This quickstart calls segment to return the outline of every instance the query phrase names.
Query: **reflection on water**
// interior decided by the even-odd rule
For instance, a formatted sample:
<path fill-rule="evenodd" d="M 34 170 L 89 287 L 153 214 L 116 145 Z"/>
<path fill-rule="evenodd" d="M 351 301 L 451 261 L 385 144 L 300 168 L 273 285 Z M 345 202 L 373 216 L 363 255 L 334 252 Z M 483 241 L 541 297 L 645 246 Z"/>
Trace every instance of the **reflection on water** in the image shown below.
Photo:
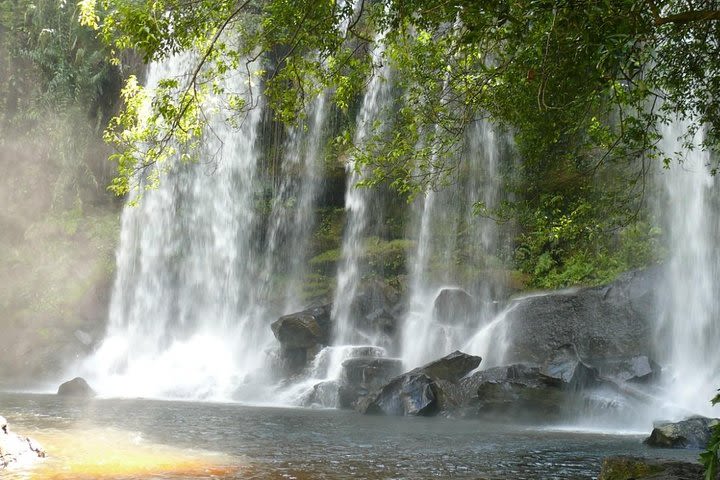
<path fill-rule="evenodd" d="M 33 470 L 14 473 L 15 478 L 64 479 L 108 478 L 118 479 L 179 478 L 292 478 L 300 479 L 363 478 L 410 478 L 577 479 L 596 477 L 603 456 L 622 454 L 695 460 L 698 452 L 653 450 L 641 444 L 642 436 L 573 432 L 494 425 L 466 420 L 361 416 L 351 412 L 251 407 L 234 404 L 223 404 L 134 400 L 91 400 L 67 399 L 48 395 L 0 394 L 0 411 L 16 431 L 34 437 L 45 446 L 50 457 Z"/>

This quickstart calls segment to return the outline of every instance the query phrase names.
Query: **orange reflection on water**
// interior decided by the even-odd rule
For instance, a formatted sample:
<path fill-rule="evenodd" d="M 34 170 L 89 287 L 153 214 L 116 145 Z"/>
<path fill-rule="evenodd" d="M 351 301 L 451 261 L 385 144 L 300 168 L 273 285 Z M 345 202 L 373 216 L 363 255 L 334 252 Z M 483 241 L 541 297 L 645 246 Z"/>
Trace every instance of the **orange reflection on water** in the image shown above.
<path fill-rule="evenodd" d="M 79 480 L 92 479 L 202 478 L 239 478 L 245 470 L 236 458 L 211 452 L 185 449 L 149 442 L 136 433 L 108 428 L 86 427 L 66 430 L 48 429 L 27 433 L 44 447 L 48 456 L 29 468 L 19 468 L 4 473 L 13 479 L 75 479 Z"/>

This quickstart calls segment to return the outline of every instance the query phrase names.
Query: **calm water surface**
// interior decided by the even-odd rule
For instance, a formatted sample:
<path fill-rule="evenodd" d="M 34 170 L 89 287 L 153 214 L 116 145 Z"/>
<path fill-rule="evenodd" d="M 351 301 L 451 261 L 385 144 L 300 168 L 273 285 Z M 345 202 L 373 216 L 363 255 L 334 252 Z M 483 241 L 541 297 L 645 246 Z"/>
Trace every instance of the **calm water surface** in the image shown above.
<path fill-rule="evenodd" d="M 0 397 L 0 410 L 15 431 L 39 438 L 51 457 L 33 470 L 16 470 L 12 475 L 18 478 L 298 478 L 414 478 L 561 479 L 596 478 L 603 456 L 621 454 L 696 460 L 697 451 L 654 450 L 642 445 L 642 436 L 571 432 L 435 418 L 403 418 L 364 416 L 344 411 L 275 408 L 225 404 L 159 401 L 140 399 L 68 399 L 55 396 L 2 393 Z"/>

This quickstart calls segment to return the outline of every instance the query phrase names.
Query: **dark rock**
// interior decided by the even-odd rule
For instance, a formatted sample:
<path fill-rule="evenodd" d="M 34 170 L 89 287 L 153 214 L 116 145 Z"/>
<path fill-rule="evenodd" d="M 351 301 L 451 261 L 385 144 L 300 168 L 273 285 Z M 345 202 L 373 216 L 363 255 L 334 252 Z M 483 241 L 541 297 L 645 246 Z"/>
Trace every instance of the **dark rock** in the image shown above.
<path fill-rule="evenodd" d="M 351 306 L 352 317 L 358 321 L 379 310 L 383 310 L 387 312 L 392 312 L 400 300 L 400 294 L 396 289 L 384 281 L 377 278 L 371 278 L 362 284 Z"/>
<path fill-rule="evenodd" d="M 82 377 L 77 377 L 64 383 L 59 386 L 57 394 L 62 396 L 85 397 L 94 397 L 96 393 Z"/>
<path fill-rule="evenodd" d="M 517 364 L 480 371 L 461 382 L 465 396 L 461 403 L 468 406 L 466 415 L 496 419 L 505 418 L 528 420 L 555 418 L 561 413 L 565 397 L 562 387 L 562 381 L 543 374 L 540 366 L 527 364 Z"/>
<path fill-rule="evenodd" d="M 465 326 L 473 323 L 473 319 L 477 316 L 476 300 L 464 290 L 459 288 L 444 288 L 438 294 L 434 301 L 433 310 L 433 317 L 436 322 L 444 325 L 457 326 Z"/>
<path fill-rule="evenodd" d="M 283 316 L 271 324 L 271 328 L 276 338 L 280 343 L 279 361 L 281 370 L 288 376 L 300 373 L 313 359 L 318 352 L 325 346 L 329 344 L 332 333 L 331 313 L 332 307 L 330 303 Z"/>
<path fill-rule="evenodd" d="M 379 394 L 366 403 L 362 402 L 358 405 L 363 413 L 403 416 L 431 416 L 439 411 L 435 383 L 428 375 L 416 370 L 395 378 L 382 389 Z"/>
<path fill-rule="evenodd" d="M 10 431 L 7 422 L 4 417 L 0 416 L 0 471 L 9 466 L 17 464 L 26 464 L 35 460 L 46 456 L 44 449 L 35 441 L 27 437 L 22 436 Z"/>
<path fill-rule="evenodd" d="M 700 416 L 694 416 L 682 421 L 674 423 L 661 423 L 655 425 L 650 435 L 644 442 L 648 445 L 655 447 L 668 448 L 695 448 L 702 449 L 706 448 L 710 440 L 712 433 L 712 428 L 720 422 L 720 419 L 713 419 Z"/>
<path fill-rule="evenodd" d="M 357 409 L 364 413 L 380 413 L 388 415 L 434 415 L 450 405 L 455 405 L 458 393 L 454 391 L 455 385 L 460 379 L 479 366 L 482 358 L 457 351 L 443 358 L 396 377 L 378 391 L 367 396 L 367 400 L 357 403 Z"/>
<path fill-rule="evenodd" d="M 429 363 L 419 368 L 431 378 L 436 380 L 440 379 L 452 382 L 456 382 L 480 365 L 481 361 L 481 357 L 466 354 L 460 351 L 456 351 L 438 360 Z"/>
<path fill-rule="evenodd" d="M 279 319 L 271 324 L 271 328 L 276 338 L 282 346 L 289 349 L 296 348 L 309 348 L 319 345 L 328 345 L 331 334 L 331 324 L 330 319 L 331 305 L 323 305 L 280 317 Z"/>
<path fill-rule="evenodd" d="M 701 464 L 660 459 L 653 459 L 623 456 L 607 457 L 603 462 L 598 480 L 632 480 L 639 479 L 666 480 L 702 480 L 705 476 Z"/>
<path fill-rule="evenodd" d="M 594 366 L 609 358 L 630 358 L 640 356 L 650 357 L 653 350 L 653 323 L 656 317 L 655 291 L 660 277 L 659 268 L 624 273 L 614 282 L 604 286 L 543 294 L 516 300 L 505 318 L 508 346 L 504 359 L 511 363 L 524 362 L 543 364 L 563 345 L 573 345 L 578 355 L 586 364 Z"/>
<path fill-rule="evenodd" d="M 344 408 L 353 408 L 359 399 L 380 388 L 392 378 L 402 373 L 402 361 L 398 359 L 371 357 L 350 358 L 342 363 L 343 370 L 339 394 L 339 407 Z"/>
<path fill-rule="evenodd" d="M 572 345 L 564 345 L 557 349 L 543 367 L 542 374 L 551 379 L 556 380 L 558 386 L 578 391 L 597 386 L 599 385 L 599 371 L 592 367 L 581 361 L 574 346 Z"/>

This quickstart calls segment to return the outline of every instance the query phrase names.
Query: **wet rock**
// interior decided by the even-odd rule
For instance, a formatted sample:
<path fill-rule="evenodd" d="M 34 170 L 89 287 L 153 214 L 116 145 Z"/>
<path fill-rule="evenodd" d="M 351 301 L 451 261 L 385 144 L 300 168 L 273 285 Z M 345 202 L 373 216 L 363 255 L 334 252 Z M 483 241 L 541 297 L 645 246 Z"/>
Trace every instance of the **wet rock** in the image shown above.
<path fill-rule="evenodd" d="M 389 415 L 420 415 L 427 416 L 437 414 L 449 405 L 454 405 L 458 393 L 454 391 L 457 382 L 470 372 L 479 366 L 482 358 L 456 351 L 443 358 L 401 375 L 393 379 L 378 391 L 367 396 L 366 400 L 357 403 L 357 409 L 364 413 L 379 413 Z"/>
<path fill-rule="evenodd" d="M 279 361 L 281 370 L 288 376 L 300 373 L 312 361 L 315 356 L 330 340 L 332 328 L 330 314 L 333 307 L 329 304 L 309 308 L 305 310 L 283 316 L 270 325 L 274 335 L 280 344 Z"/>
<path fill-rule="evenodd" d="M 85 379 L 77 377 L 60 385 L 56 394 L 63 396 L 82 397 L 90 398 L 96 395 L 95 391 L 89 386 Z"/>
<path fill-rule="evenodd" d="M 505 356 L 506 361 L 513 363 L 527 362 L 541 364 L 547 362 L 557 349 L 565 345 L 573 345 L 583 362 L 591 366 L 596 366 L 606 359 L 629 358 L 641 356 L 649 357 L 653 349 L 653 322 L 656 317 L 655 291 L 660 275 L 660 269 L 652 268 L 647 270 L 628 272 L 622 275 L 614 282 L 604 286 L 556 292 L 518 299 L 505 319 L 508 347 Z"/>
<path fill-rule="evenodd" d="M 562 380 L 544 375 L 540 366 L 527 364 L 515 364 L 513 365 L 493 368 L 483 371 L 477 372 L 462 382 L 463 391 L 465 396 L 460 403 L 467 407 L 465 415 L 497 419 L 503 417 L 523 420 L 556 417 L 560 414 L 565 396 L 562 387 Z"/>
<path fill-rule="evenodd" d="M 530 364 L 516 364 L 480 371 L 460 381 L 457 395 L 453 400 L 459 416 L 478 417 L 495 420 L 513 419 L 528 422 L 545 422 L 562 418 L 570 405 L 585 401 L 583 389 L 605 386 L 595 370 L 570 357 L 561 362 L 557 360 L 545 366 Z"/>
<path fill-rule="evenodd" d="M 371 357 L 350 358 L 342 363 L 343 370 L 339 394 L 339 407 L 344 408 L 353 408 L 359 400 L 386 384 L 389 380 L 402 372 L 402 361 L 398 359 Z"/>
<path fill-rule="evenodd" d="M 661 371 L 661 367 L 647 356 L 642 355 L 638 356 L 621 358 L 611 358 L 596 362 L 601 375 L 618 383 L 624 383 L 647 384 L 655 382 L 660 379 Z"/>
<path fill-rule="evenodd" d="M 340 383 L 336 381 L 325 381 L 314 385 L 312 391 L 301 402 L 302 406 L 309 407 L 314 406 L 326 408 L 337 408 Z"/>
<path fill-rule="evenodd" d="M 578 391 L 594 387 L 599 385 L 599 371 L 583 362 L 578 355 L 574 345 L 563 345 L 557 349 L 543 366 L 541 373 L 549 379 L 555 380 L 560 387 L 573 390 Z"/>
<path fill-rule="evenodd" d="M 472 323 L 472 319 L 477 315 L 476 301 L 471 295 L 464 290 L 459 288 L 444 288 L 438 294 L 434 301 L 433 310 L 433 317 L 436 322 L 444 325 L 455 326 L 465 326 Z"/>
<path fill-rule="evenodd" d="M 299 348 L 309 348 L 319 345 L 328 345 L 331 332 L 330 314 L 331 310 L 331 305 L 323 305 L 287 315 L 281 317 L 276 321 L 271 324 L 271 328 L 276 338 L 282 346 L 288 349 Z"/>
<path fill-rule="evenodd" d="M 720 419 L 715 419 L 699 416 L 694 416 L 682 421 L 674 423 L 659 423 L 655 425 L 650 435 L 644 442 L 648 445 L 655 447 L 666 448 L 696 448 L 701 449 L 706 448 L 710 440 L 712 433 L 712 428 L 720 422 Z"/>
<path fill-rule="evenodd" d="M 481 357 L 467 354 L 459 351 L 456 351 L 438 360 L 429 363 L 419 368 L 430 377 L 436 380 L 440 379 L 452 382 L 457 381 L 479 366 L 481 362 Z"/>
<path fill-rule="evenodd" d="M 38 443 L 31 439 L 10 431 L 8 424 L 4 417 L 0 416 L 0 470 L 16 465 L 26 465 L 38 459 L 47 456 L 44 450 Z"/>
<path fill-rule="evenodd" d="M 379 278 L 372 278 L 363 282 L 351 306 L 351 310 L 355 318 L 363 318 L 379 309 L 389 312 L 393 310 L 400 300 L 400 294 L 395 288 Z"/>
<path fill-rule="evenodd" d="M 395 378 L 382 388 L 378 395 L 366 402 L 360 402 L 358 406 L 363 413 L 402 416 L 430 416 L 435 414 L 439 411 L 435 382 L 428 376 L 420 371 L 413 371 Z"/>
<path fill-rule="evenodd" d="M 641 479 L 664 480 L 701 480 L 705 477 L 701 464 L 660 459 L 653 459 L 625 456 L 607 457 L 603 462 L 598 480 L 637 480 Z"/>

